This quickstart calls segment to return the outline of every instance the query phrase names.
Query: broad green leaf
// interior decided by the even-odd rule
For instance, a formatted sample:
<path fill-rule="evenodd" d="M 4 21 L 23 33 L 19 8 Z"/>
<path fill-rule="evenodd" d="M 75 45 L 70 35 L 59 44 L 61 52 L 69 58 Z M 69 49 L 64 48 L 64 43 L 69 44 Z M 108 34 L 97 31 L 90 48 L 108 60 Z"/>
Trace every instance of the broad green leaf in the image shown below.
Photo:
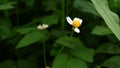
<path fill-rule="evenodd" d="M 72 48 L 79 45 L 79 44 L 83 44 L 81 42 L 78 38 L 73 38 L 65 36 L 66 37 L 62 37 L 56 40 L 55 43 L 56 44 L 61 44 L 59 45 L 64 46 L 65 45 L 67 47 Z M 55 46 L 56 46 L 56 45 L 55 44 Z M 84 45 L 82 45 L 82 46 L 83 46 Z"/>
<path fill-rule="evenodd" d="M 13 4 L 15 4 L 15 2 L 8 2 L 10 3 L 2 4 L 0 6 L 0 10 L 6 10 L 14 8 Z"/>
<path fill-rule="evenodd" d="M 111 30 L 105 26 L 98 26 L 94 27 L 94 28 L 91 33 L 97 35 L 106 35 L 113 34 Z"/>
<path fill-rule="evenodd" d="M 98 12 L 104 20 L 107 25 L 115 35 L 119 40 L 120 42 L 120 27 L 119 23 L 120 23 L 118 15 L 111 11 L 110 10 L 108 6 L 108 4 L 107 0 L 91 0 L 95 7 Z"/>
<path fill-rule="evenodd" d="M 81 45 L 83 44 L 79 44 L 79 45 L 71 49 L 71 51 L 70 51 L 72 55 L 76 57 L 86 61 L 89 62 L 93 62 L 94 50 L 92 49 L 87 48 L 84 46 Z"/>
<path fill-rule="evenodd" d="M 120 56 L 114 56 L 105 61 L 102 65 L 103 66 L 110 68 L 120 68 Z"/>
<path fill-rule="evenodd" d="M 94 6 L 90 1 L 84 0 L 75 0 L 74 3 L 75 8 L 76 8 L 81 11 L 88 12 L 93 14 L 99 16 L 99 15 L 94 7 Z"/>
<path fill-rule="evenodd" d="M 53 14 L 55 15 L 46 16 L 41 19 L 42 21 L 41 22 L 45 24 L 51 25 L 59 23 L 58 22 L 58 15 L 57 14 Z"/>
<path fill-rule="evenodd" d="M 25 35 L 20 41 L 17 45 L 16 48 L 19 48 L 27 46 L 33 43 L 37 42 L 41 40 L 45 37 L 45 31 L 41 31 L 38 30 L 31 32 Z"/>
<path fill-rule="evenodd" d="M 76 59 L 77 58 L 71 58 L 68 62 L 67 64 L 67 68 L 88 68 L 86 63 L 82 60 Z"/>
<path fill-rule="evenodd" d="M 102 45 L 96 50 L 96 53 L 102 53 L 115 54 L 120 54 L 120 47 L 117 45 L 110 43 L 106 43 Z"/>
<path fill-rule="evenodd" d="M 58 55 L 54 60 L 52 66 L 52 68 L 67 68 L 67 63 L 69 59 L 69 57 L 66 53 L 62 53 Z"/>
<path fill-rule="evenodd" d="M 93 50 L 88 48 L 84 46 L 82 42 L 77 38 L 66 37 L 63 37 L 59 38 L 59 39 L 55 41 L 55 43 L 60 45 L 63 46 L 67 47 L 71 49 L 69 52 L 74 56 L 81 59 L 89 62 L 93 62 L 93 58 L 94 52 Z M 55 46 L 57 46 L 56 44 Z"/>
<path fill-rule="evenodd" d="M 20 28 L 14 29 L 21 34 L 24 34 L 37 30 L 37 27 L 28 27 L 24 28 Z"/>
<path fill-rule="evenodd" d="M 14 61 L 8 60 L 9 61 L 5 61 L 1 63 L 0 64 L 0 68 L 17 68 L 17 66 L 16 66 Z"/>

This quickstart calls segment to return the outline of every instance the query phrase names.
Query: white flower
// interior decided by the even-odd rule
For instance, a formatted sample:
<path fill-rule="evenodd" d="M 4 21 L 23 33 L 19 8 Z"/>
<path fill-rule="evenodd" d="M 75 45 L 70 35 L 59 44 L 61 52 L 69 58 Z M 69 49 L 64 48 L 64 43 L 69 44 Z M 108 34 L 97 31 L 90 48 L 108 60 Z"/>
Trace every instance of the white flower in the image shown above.
<path fill-rule="evenodd" d="M 48 28 L 48 25 L 46 24 L 42 24 L 41 26 L 41 24 L 37 26 L 37 28 L 42 30 Z"/>
<path fill-rule="evenodd" d="M 46 68 L 51 68 L 47 66 L 46 66 Z"/>
<path fill-rule="evenodd" d="M 75 17 L 73 20 L 68 16 L 69 17 L 66 17 L 68 23 L 73 26 L 73 30 L 77 33 L 80 33 L 80 30 L 77 28 L 80 27 L 82 23 L 82 19 L 78 18 Z"/>

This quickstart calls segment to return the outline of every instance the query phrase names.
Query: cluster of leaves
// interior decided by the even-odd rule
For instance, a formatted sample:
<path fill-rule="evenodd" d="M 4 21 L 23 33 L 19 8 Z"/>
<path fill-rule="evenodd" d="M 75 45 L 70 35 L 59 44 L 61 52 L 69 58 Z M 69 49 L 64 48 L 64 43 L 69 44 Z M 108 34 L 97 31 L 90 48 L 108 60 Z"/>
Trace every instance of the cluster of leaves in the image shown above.
<path fill-rule="evenodd" d="M 0 64 L 0 68 L 44 68 L 47 66 L 49 66 L 53 68 L 100 68 L 104 67 L 111 68 L 119 68 L 120 66 L 120 55 L 119 57 L 120 51 L 120 20 L 119 15 L 120 17 L 120 1 L 118 0 L 22 0 L 20 1 L 16 0 L 1 0 L 0 3 L 0 46 L 0 59 L 1 57 Z M 80 26 L 81 32 L 80 34 L 74 33 L 70 37 L 72 30 L 71 26 L 68 25 L 66 20 L 65 19 L 66 16 L 69 16 L 73 18 L 78 17 L 83 19 L 83 23 L 81 27 Z M 37 29 L 37 25 L 39 25 L 40 24 L 48 24 L 49 28 L 42 30 Z"/>

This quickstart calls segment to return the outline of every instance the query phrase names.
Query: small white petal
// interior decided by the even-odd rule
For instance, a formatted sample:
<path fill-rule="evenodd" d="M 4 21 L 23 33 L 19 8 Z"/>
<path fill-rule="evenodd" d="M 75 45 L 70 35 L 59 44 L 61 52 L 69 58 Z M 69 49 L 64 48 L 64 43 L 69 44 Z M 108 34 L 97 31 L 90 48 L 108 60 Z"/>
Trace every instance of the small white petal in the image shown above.
<path fill-rule="evenodd" d="M 76 20 L 80 22 L 81 25 L 82 23 L 82 19 L 78 18 L 75 17 L 73 20 Z"/>
<path fill-rule="evenodd" d="M 66 18 L 67 21 L 71 26 L 72 24 L 73 23 L 71 18 L 69 16 L 67 17 Z"/>
<path fill-rule="evenodd" d="M 37 28 L 39 29 L 43 29 L 42 25 L 38 25 Z"/>
<path fill-rule="evenodd" d="M 44 29 L 45 27 L 45 29 L 48 28 L 48 25 L 44 24 L 42 25 Z"/>
<path fill-rule="evenodd" d="M 48 27 L 48 25 L 44 24 L 41 25 L 41 24 L 37 26 L 37 28 L 42 30 L 43 29 L 49 28 Z"/>
<path fill-rule="evenodd" d="M 80 33 L 80 30 L 77 28 L 73 28 L 73 29 L 76 33 Z"/>

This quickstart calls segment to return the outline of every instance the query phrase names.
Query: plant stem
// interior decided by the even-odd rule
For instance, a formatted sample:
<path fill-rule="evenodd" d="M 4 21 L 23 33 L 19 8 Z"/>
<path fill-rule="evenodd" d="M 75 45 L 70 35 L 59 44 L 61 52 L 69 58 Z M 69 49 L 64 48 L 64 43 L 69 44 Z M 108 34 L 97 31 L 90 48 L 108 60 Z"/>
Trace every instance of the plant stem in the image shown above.
<path fill-rule="evenodd" d="M 61 8 L 61 12 L 62 10 L 61 15 L 61 28 L 64 33 L 64 24 L 65 18 L 64 20 L 65 16 L 65 0 L 61 0 L 62 5 Z"/>
<path fill-rule="evenodd" d="M 44 67 L 46 68 L 46 52 L 45 47 L 46 49 L 45 44 L 45 40 L 43 40 L 43 55 L 44 63 Z"/>
<path fill-rule="evenodd" d="M 11 23 L 9 18 L 9 14 L 8 10 L 4 10 L 4 14 L 6 19 L 6 21 L 9 26 L 9 29 L 11 27 Z M 4 4 L 7 4 L 9 2 L 6 0 L 4 0 Z"/>

